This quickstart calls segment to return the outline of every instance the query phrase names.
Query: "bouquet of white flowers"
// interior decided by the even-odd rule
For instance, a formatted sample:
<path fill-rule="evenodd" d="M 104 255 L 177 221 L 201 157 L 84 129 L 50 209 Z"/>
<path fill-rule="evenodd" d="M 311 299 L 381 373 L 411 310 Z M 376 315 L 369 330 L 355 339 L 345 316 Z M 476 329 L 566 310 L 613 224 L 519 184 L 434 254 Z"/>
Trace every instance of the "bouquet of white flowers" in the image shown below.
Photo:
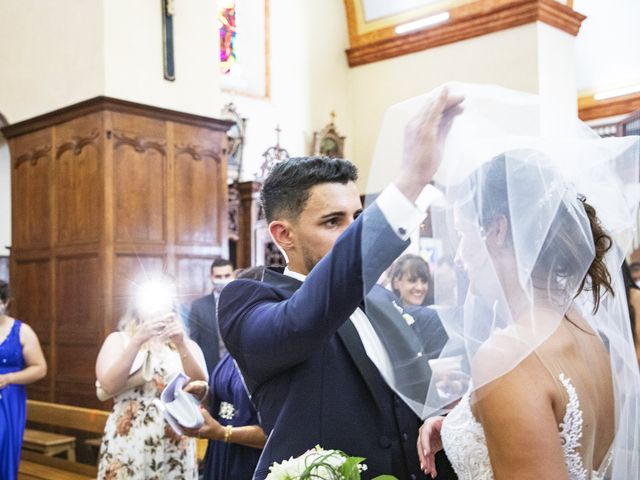
<path fill-rule="evenodd" d="M 297 458 L 291 458 L 280 463 L 274 463 L 270 468 L 270 472 L 265 480 L 308 480 L 312 479 L 331 480 L 360 480 L 360 474 L 368 468 L 362 463 L 365 459 L 361 457 L 352 457 L 339 450 L 324 450 L 317 445 L 314 449 L 309 450 Z M 397 480 L 395 476 L 383 475 L 375 478 L 374 480 Z"/>

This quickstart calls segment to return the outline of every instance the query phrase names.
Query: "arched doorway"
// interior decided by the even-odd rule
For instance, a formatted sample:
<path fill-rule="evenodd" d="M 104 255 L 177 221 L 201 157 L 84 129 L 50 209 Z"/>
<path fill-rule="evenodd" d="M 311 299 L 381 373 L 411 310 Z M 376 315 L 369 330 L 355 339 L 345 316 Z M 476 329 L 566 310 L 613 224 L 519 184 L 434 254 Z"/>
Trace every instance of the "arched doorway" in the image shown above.
<path fill-rule="evenodd" d="M 11 244 L 11 169 L 10 154 L 7 142 L 0 130 L 0 280 L 9 281 L 9 250 L 8 248 Z M 8 124 L 6 118 L 0 112 L 0 129 Z"/>

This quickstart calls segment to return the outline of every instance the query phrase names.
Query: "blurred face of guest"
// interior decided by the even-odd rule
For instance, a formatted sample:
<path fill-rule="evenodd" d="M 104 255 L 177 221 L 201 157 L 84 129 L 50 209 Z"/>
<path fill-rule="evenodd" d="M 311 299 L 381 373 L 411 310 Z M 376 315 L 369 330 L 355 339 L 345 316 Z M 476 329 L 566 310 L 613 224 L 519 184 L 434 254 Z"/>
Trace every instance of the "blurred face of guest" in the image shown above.
<path fill-rule="evenodd" d="M 393 288 L 398 292 L 402 302 L 406 305 L 422 305 L 429 290 L 429 285 L 427 281 L 417 276 L 413 277 L 408 273 L 406 272 L 399 277 L 393 279 Z"/>
<path fill-rule="evenodd" d="M 234 279 L 234 274 L 233 269 L 231 265 L 226 265 L 220 266 L 213 267 L 210 278 L 214 289 L 219 294 L 223 288 Z"/>
<path fill-rule="evenodd" d="M 303 210 L 296 219 L 285 219 L 273 221 L 270 225 L 270 231 L 275 241 L 286 252 L 289 267 L 292 271 L 306 275 L 331 249 L 338 238 L 362 211 L 362 206 L 357 188 L 354 182 L 342 183 L 324 183 L 316 185 L 310 188 L 309 195 Z"/>

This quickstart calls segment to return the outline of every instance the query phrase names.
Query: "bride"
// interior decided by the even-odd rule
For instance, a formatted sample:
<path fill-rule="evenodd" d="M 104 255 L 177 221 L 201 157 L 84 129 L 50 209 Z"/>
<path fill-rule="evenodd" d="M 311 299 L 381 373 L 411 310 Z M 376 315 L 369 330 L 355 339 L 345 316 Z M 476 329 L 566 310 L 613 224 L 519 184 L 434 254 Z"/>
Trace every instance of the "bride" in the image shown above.
<path fill-rule="evenodd" d="M 640 378 L 635 360 L 620 268 L 635 226 L 633 189 L 638 183 L 638 139 L 601 139 L 578 121 L 555 121 L 551 130 L 539 97 L 487 86 L 453 85 L 450 91 L 465 94 L 464 113 L 456 119 L 443 147 L 442 168 L 436 177 L 445 199 L 431 211 L 433 237 L 443 252 L 457 255 L 461 297 L 456 305 L 439 304 L 436 308 L 450 339 L 438 359 L 429 362 L 432 372 L 430 389 L 420 394 L 391 385 L 425 419 L 417 445 L 423 472 L 436 476 L 434 454 L 443 448 L 460 479 L 600 479 L 630 480 L 640 478 Z M 407 112 L 424 97 L 406 102 L 386 116 L 397 123 L 399 110 Z M 389 123 L 384 125 L 378 147 L 384 144 Z M 386 350 L 400 348 L 387 341 Z M 438 305 L 438 279 L 436 275 L 436 301 Z"/>

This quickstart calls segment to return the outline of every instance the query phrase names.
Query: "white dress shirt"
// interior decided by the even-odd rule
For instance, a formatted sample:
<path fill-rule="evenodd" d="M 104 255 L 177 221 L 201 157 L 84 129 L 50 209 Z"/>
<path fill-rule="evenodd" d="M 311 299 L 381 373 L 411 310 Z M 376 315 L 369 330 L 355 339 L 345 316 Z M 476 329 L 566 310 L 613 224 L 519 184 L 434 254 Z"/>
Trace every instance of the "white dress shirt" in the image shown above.
<path fill-rule="evenodd" d="M 375 202 L 382 212 L 385 218 L 396 234 L 403 240 L 409 239 L 412 233 L 421 223 L 425 218 L 427 208 L 440 193 L 432 186 L 428 184 L 414 203 L 407 199 L 393 183 L 379 195 Z M 365 313 L 358 307 L 349 318 L 356 329 L 368 356 L 376 366 L 383 377 L 389 382 L 393 382 L 393 369 L 387 351 Z M 295 272 L 286 267 L 283 273 L 302 282 L 306 279 L 306 275 Z"/>

